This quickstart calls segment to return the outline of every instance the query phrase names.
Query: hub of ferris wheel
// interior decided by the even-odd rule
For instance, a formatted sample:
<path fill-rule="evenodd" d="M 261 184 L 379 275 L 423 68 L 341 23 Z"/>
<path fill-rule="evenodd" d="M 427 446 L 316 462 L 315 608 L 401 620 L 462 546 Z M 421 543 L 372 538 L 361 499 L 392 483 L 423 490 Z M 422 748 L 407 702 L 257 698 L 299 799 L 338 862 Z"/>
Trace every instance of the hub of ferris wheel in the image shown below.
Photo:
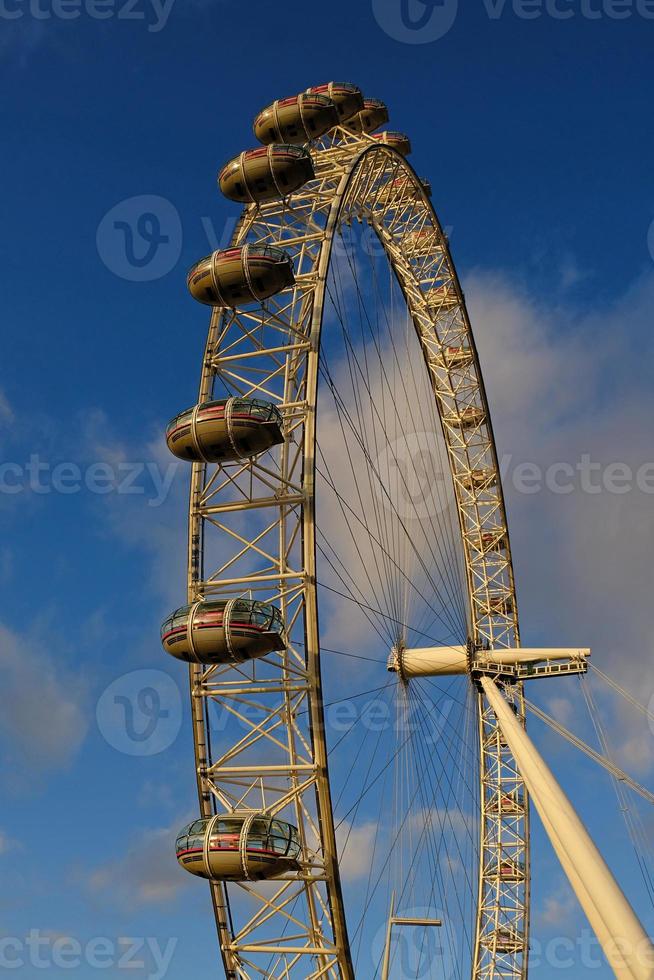
<path fill-rule="evenodd" d="M 587 648 L 546 648 L 504 647 L 493 650 L 487 645 L 480 645 L 469 639 L 467 645 L 456 645 L 421 648 L 409 648 L 402 644 L 393 646 L 387 665 L 388 671 L 398 674 L 402 681 L 407 682 L 413 678 L 442 676 L 469 675 L 478 685 L 482 676 L 492 677 L 506 684 L 533 679 L 587 673 L 591 651 Z"/>

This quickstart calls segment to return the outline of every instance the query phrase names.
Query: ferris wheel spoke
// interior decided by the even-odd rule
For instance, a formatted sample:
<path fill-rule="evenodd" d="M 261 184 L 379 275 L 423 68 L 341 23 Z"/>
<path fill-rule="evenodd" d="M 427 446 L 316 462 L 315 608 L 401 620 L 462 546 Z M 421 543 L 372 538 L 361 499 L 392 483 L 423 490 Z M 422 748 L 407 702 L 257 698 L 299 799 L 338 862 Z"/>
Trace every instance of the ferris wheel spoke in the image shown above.
<path fill-rule="evenodd" d="M 452 778 L 449 773 L 449 766 L 445 764 L 447 760 L 440 758 L 441 765 L 437 772 L 433 760 L 425 752 L 422 740 L 417 739 L 416 751 L 421 755 L 421 761 L 428 776 L 428 780 L 431 780 L 433 774 L 436 780 L 441 779 L 444 773 L 449 795 L 444 799 L 445 816 L 449 824 L 449 829 L 457 841 L 457 855 L 461 860 L 466 876 L 466 881 L 472 891 L 475 883 L 470 880 L 466 868 L 463 855 L 460 850 L 450 811 L 450 803 L 454 800 L 457 814 L 465 831 L 469 841 L 474 847 L 476 842 L 470 827 L 470 814 L 463 811 L 457 799 Z M 450 743 L 446 743 L 449 760 L 461 779 L 462 784 L 468 791 L 468 799 L 472 798 L 471 788 L 467 783 L 461 761 L 457 761 L 453 755 Z M 430 734 L 425 721 L 421 725 L 423 735 Z M 464 745 L 460 729 L 458 732 L 460 748 Z M 431 711 L 427 707 L 427 713 L 431 716 Z M 422 700 L 420 694 L 418 699 Z"/>
<path fill-rule="evenodd" d="M 364 519 L 358 517 L 355 510 L 345 502 L 341 494 L 337 492 L 329 468 L 329 464 L 324 458 L 322 451 L 318 446 L 319 454 L 327 471 L 326 475 L 317 464 L 316 471 L 324 481 L 326 485 L 332 488 L 341 515 L 359 564 L 371 591 L 371 597 L 379 605 L 389 605 L 388 591 L 384 588 L 384 584 L 388 585 L 388 580 L 383 583 L 374 545 L 379 543 Z M 377 585 L 373 584 L 369 567 L 362 553 L 361 546 L 352 524 L 351 517 L 357 517 L 359 525 L 366 534 L 366 539 L 370 544 L 377 573 Z M 318 533 L 336 556 L 336 551 L 331 541 L 333 535 L 323 532 L 320 522 L 316 525 Z"/>
<path fill-rule="evenodd" d="M 395 340 L 396 332 L 392 324 L 392 318 L 389 314 L 388 304 L 384 303 L 380 294 L 379 280 L 376 274 L 376 265 L 370 252 L 371 277 L 377 296 L 377 301 L 375 305 L 375 312 L 377 320 L 377 331 L 373 330 L 371 319 L 360 286 L 355 265 L 352 261 L 350 253 L 346 251 L 346 255 L 350 266 L 355 285 L 360 309 L 365 313 L 365 319 L 371 339 L 378 357 L 381 375 L 386 383 L 388 379 L 388 370 L 385 365 L 385 359 L 382 354 L 380 340 L 376 337 L 379 332 L 379 321 L 383 318 L 393 354 L 393 369 L 400 381 L 405 406 L 417 406 L 422 418 L 422 406 L 423 400 L 419 397 L 409 395 L 404 377 L 405 372 L 398 356 L 397 348 Z M 392 287 L 396 282 L 392 269 L 388 268 L 391 285 L 390 295 L 392 299 L 394 293 Z M 399 417 L 396 409 L 397 399 L 394 391 L 393 405 L 395 409 L 395 419 L 399 421 Z M 408 369 L 412 371 L 412 359 L 408 356 L 407 361 Z M 413 373 L 414 391 L 418 391 L 418 387 L 415 383 L 415 375 Z M 425 400 L 434 406 L 432 397 Z M 409 318 L 408 311 L 404 311 L 408 322 Z M 440 534 L 435 539 L 440 542 Z M 431 522 L 432 533 L 435 527 Z M 393 310 L 391 303 L 391 315 Z"/>
<path fill-rule="evenodd" d="M 363 467 L 363 476 L 367 484 L 367 492 L 361 488 L 361 479 L 353 460 L 351 446 L 345 430 L 342 407 L 345 403 L 343 396 L 336 396 L 335 387 L 332 389 L 344 453 L 350 468 L 351 479 L 353 483 L 361 513 L 372 512 L 376 529 L 376 536 L 388 540 L 388 517 L 385 513 L 383 522 L 369 467 Z M 378 578 L 384 584 L 386 605 L 397 613 L 393 589 L 391 571 L 383 552 L 380 561 L 374 548 L 372 553 Z M 356 389 L 351 364 L 348 365 L 353 393 L 354 411 L 358 421 L 357 430 L 359 443 L 365 442 L 364 427 L 360 402 L 360 394 Z M 325 466 L 329 465 L 324 453 L 321 449 L 321 456 Z M 350 414 L 351 427 L 356 426 Z M 323 351 L 323 364 L 326 364 L 326 357 Z"/>
<path fill-rule="evenodd" d="M 398 331 L 393 327 L 394 309 L 392 303 L 389 310 L 389 305 L 380 301 L 381 297 L 380 283 L 373 254 L 369 251 L 369 258 L 371 273 L 370 277 L 377 297 L 375 308 L 377 319 L 383 319 L 393 355 L 393 370 L 399 379 L 406 408 L 417 406 L 423 426 L 425 426 L 423 408 L 425 404 L 429 405 L 433 416 L 435 416 L 435 402 L 426 391 L 427 398 L 420 397 L 420 389 L 415 375 L 413 361 L 408 345 L 408 337 L 404 335 L 406 358 L 405 362 L 400 361 L 395 338 Z M 453 570 L 456 564 L 453 558 L 455 552 L 453 547 L 448 564 L 448 569 L 451 575 L 450 584 L 454 595 L 458 597 L 460 587 L 464 584 L 461 579 L 455 584 Z M 380 342 L 376 340 L 368 317 L 367 322 L 373 342 L 378 353 L 381 370 L 386 374 L 387 370 L 380 352 Z M 433 468 L 434 458 L 430 452 L 428 459 L 432 465 L 432 476 L 440 494 L 442 473 L 436 474 Z M 404 368 L 406 362 L 411 375 L 413 396 L 409 395 L 404 378 Z M 444 521 L 438 532 L 449 531 L 448 537 L 453 546 L 453 536 L 451 522 Z M 392 269 L 389 265 L 388 271 L 390 282 L 390 296 L 394 297 L 393 286 L 397 283 Z M 404 307 L 404 314 L 407 328 L 411 320 L 410 312 Z M 434 437 L 432 443 L 440 455 L 440 440 Z M 429 431 L 435 435 L 440 429 L 440 425 L 435 424 L 435 417 L 434 424 Z M 361 297 L 359 281 L 355 278 L 357 293 Z M 461 602 L 462 621 L 465 622 L 466 616 Z M 440 549 L 441 532 L 436 537 Z M 402 426 L 401 431 L 406 433 L 406 427 Z M 379 323 L 377 323 L 377 334 L 379 334 Z M 461 595 L 466 590 L 462 588 Z"/>
<path fill-rule="evenodd" d="M 342 598 L 346 598 L 356 605 L 378 635 L 384 645 L 392 644 L 392 633 L 389 626 L 389 618 L 380 610 L 366 602 L 362 596 L 355 595 L 351 587 L 333 562 L 325 549 L 318 542 L 315 547 L 342 586 L 346 589 L 346 594 L 331 586 L 321 583 L 329 592 Z M 343 573 L 352 581 L 352 576 L 344 564 L 340 563 Z M 374 622 L 369 613 L 376 614 L 378 623 Z M 355 582 L 355 588 L 357 592 L 361 591 Z M 320 535 L 324 540 L 324 535 Z M 330 550 L 334 552 L 330 545 Z"/>
<path fill-rule="evenodd" d="M 452 919 L 447 910 L 449 891 L 454 891 L 457 907 L 455 914 L 459 920 L 465 923 L 465 911 L 455 873 L 456 868 L 450 857 L 444 862 L 442 852 L 445 840 L 454 840 L 457 846 L 458 856 L 465 868 L 458 844 L 458 838 L 451 814 L 451 806 L 452 786 L 450 785 L 447 795 L 439 806 L 438 776 L 433 783 L 428 770 L 428 780 L 424 783 L 424 775 L 418 779 L 422 804 L 426 817 L 419 839 L 412 849 L 417 856 L 423 853 L 421 846 L 424 838 L 427 842 L 425 849 L 433 864 L 432 882 L 429 904 L 433 898 L 438 884 L 440 897 L 445 906 L 447 923 L 451 929 Z M 421 739 L 416 737 L 415 742 L 416 758 L 424 771 L 426 759 Z M 443 872 L 443 864 L 452 882 L 452 889 L 448 888 Z M 463 933 L 470 947 L 472 943 L 472 933 Z M 453 961 L 458 962 L 461 958 L 453 952 Z M 414 858 L 407 879 L 408 881 L 415 862 Z M 427 798 L 427 790 L 431 791 L 431 799 Z M 458 814 L 461 819 L 463 814 L 458 809 Z M 404 888 L 399 901 L 404 897 Z M 472 890 L 468 879 L 468 889 Z"/>
<path fill-rule="evenodd" d="M 351 389 L 353 394 L 354 414 L 349 410 L 350 417 L 356 419 L 360 442 L 370 447 L 369 453 L 375 452 L 375 458 L 379 458 L 380 449 L 374 417 L 367 419 L 366 401 L 370 408 L 374 409 L 371 391 L 371 384 L 365 345 L 363 347 L 365 378 L 357 357 L 356 369 L 353 363 L 353 352 L 350 334 L 346 324 L 346 316 L 342 309 L 343 288 L 340 278 L 340 267 L 337 261 L 335 265 L 337 283 L 336 287 L 337 297 L 340 289 L 340 296 L 336 312 L 341 327 Z M 370 468 L 366 467 L 365 474 L 367 478 L 369 499 L 374 513 L 379 537 L 384 536 L 387 543 L 387 553 L 392 547 L 390 540 L 392 522 L 387 509 L 381 506 Z M 390 593 L 389 600 L 397 617 L 399 613 L 396 593 L 391 583 L 393 572 L 386 559 L 383 559 Z M 386 392 L 382 391 L 382 410 L 385 414 Z M 344 441 L 351 461 L 348 441 L 343 433 Z M 328 361 L 326 353 L 323 349 L 323 362 L 327 367 Z M 368 431 L 372 427 L 374 446 Z M 346 400 L 342 397 L 338 400 L 345 406 Z M 333 301 L 328 284 L 328 294 Z M 362 390 L 362 380 L 367 399 Z M 361 322 L 361 310 L 358 316 Z M 338 412 L 338 401 L 336 405 Z"/>
<path fill-rule="evenodd" d="M 342 415 L 364 454 L 366 462 L 373 472 L 381 495 L 401 527 L 403 533 L 408 541 L 436 595 L 440 597 L 443 605 L 444 612 L 449 616 L 449 609 L 456 606 L 456 601 L 451 595 L 448 602 L 442 594 L 410 534 L 404 518 L 399 512 L 386 487 L 382 478 L 374 464 L 369 452 L 338 391 L 328 368 L 323 367 L 323 372 L 327 374 L 327 382 L 334 395 L 336 405 L 341 407 Z M 421 540 L 425 543 L 429 558 L 440 577 L 446 593 L 448 590 L 439 558 L 434 552 L 432 541 L 440 538 L 433 524 L 433 520 L 430 516 L 433 538 L 423 533 Z M 391 442 L 385 429 L 377 408 L 371 398 L 374 413 L 381 426 L 387 445 Z M 406 479 L 403 475 L 402 482 L 415 515 L 419 517 L 415 503 L 412 499 Z M 391 449 L 391 455 L 400 474 L 401 467 L 395 453 Z M 465 625 L 463 631 L 465 635 Z"/>
<path fill-rule="evenodd" d="M 384 546 L 372 533 L 363 519 L 359 516 L 351 505 L 344 498 L 336 486 L 329 472 L 325 473 L 318 466 L 317 471 L 325 481 L 349 516 L 366 531 L 375 545 L 384 550 Z M 432 611 L 434 615 L 434 622 L 441 614 L 424 594 L 390 553 L 386 552 L 389 561 L 396 567 L 400 577 L 404 580 L 407 589 L 411 588 L 425 604 L 428 610 Z M 353 532 L 348 519 L 346 518 L 351 535 Z"/>
<path fill-rule="evenodd" d="M 414 542 L 412 541 L 405 523 L 395 507 L 381 478 L 377 475 L 378 482 L 384 497 L 388 500 L 389 506 L 397 517 L 401 524 L 405 535 L 410 543 L 411 548 L 416 555 L 419 563 L 427 579 L 434 590 L 436 596 L 440 598 L 443 606 L 443 612 L 439 614 L 439 618 L 446 624 L 449 619 L 449 625 L 453 630 L 455 634 L 461 637 L 461 629 L 451 620 L 450 605 L 444 600 L 439 588 L 434 579 L 427 566 L 424 558 L 419 553 Z M 357 430 L 350 420 L 347 420 L 350 428 L 357 439 Z M 367 461 L 370 463 L 369 455 L 365 446 L 361 445 L 362 450 L 366 456 Z"/>

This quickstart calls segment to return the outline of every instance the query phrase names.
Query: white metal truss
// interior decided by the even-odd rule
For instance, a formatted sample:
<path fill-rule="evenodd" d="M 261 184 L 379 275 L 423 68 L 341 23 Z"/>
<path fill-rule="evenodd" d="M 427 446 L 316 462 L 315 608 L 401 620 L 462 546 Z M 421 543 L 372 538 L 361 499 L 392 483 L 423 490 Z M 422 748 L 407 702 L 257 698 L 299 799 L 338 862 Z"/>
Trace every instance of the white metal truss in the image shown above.
<path fill-rule="evenodd" d="M 285 417 L 285 441 L 277 454 L 225 465 L 193 464 L 191 484 L 188 559 L 188 602 L 203 598 L 248 594 L 280 605 L 291 638 L 287 649 L 246 666 L 189 668 L 199 797 L 203 817 L 225 809 L 261 809 L 285 817 L 299 828 L 302 845 L 301 871 L 267 883 L 210 884 L 227 978 L 329 978 L 347 980 L 354 978 L 339 876 L 322 705 L 314 519 L 316 419 L 320 339 L 327 276 L 335 237 L 350 223 L 363 218 L 375 229 L 402 288 L 428 368 L 445 438 L 456 497 L 469 596 L 472 642 L 476 648 L 518 645 L 519 635 L 509 539 L 492 429 L 474 339 L 446 237 L 415 172 L 397 153 L 372 138 L 340 128 L 310 147 L 317 177 L 289 199 L 245 208 L 232 244 L 252 243 L 280 246 L 293 256 L 296 284 L 255 310 L 213 310 L 204 358 L 198 402 L 210 400 L 217 380 L 224 391 L 274 402 Z M 529 911 L 528 803 L 524 786 L 490 707 L 479 693 L 478 712 L 481 753 L 481 858 L 473 978 L 525 978 Z M 216 710 L 239 724 L 224 727 L 224 740 L 210 744 L 210 718 Z M 517 716 L 525 721 L 521 685 L 512 688 Z"/>

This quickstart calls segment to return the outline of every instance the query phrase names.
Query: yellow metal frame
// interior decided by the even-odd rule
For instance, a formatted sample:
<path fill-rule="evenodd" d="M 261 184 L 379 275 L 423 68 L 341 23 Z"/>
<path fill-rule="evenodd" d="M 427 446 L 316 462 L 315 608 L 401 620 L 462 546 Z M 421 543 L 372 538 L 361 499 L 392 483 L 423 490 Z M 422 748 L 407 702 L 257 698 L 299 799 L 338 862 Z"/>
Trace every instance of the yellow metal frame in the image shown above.
<path fill-rule="evenodd" d="M 222 809 L 241 808 L 291 814 L 303 841 L 302 870 L 262 889 L 251 883 L 234 884 L 210 883 L 226 977 L 326 978 L 353 980 L 332 813 L 321 690 L 314 519 L 314 465 L 320 334 L 327 278 L 334 240 L 343 226 L 363 216 L 376 231 L 404 293 L 429 372 L 446 442 L 457 504 L 468 586 L 472 641 L 495 649 L 519 645 L 518 627 L 509 538 L 490 417 L 470 323 L 445 234 L 415 172 L 399 154 L 372 138 L 340 128 L 310 147 L 317 177 L 288 200 L 246 206 L 231 244 L 277 245 L 292 254 L 296 284 L 254 312 L 214 309 L 203 362 L 199 402 L 210 401 L 217 376 L 234 394 L 271 400 L 284 415 L 286 436 L 277 470 L 259 459 L 217 466 L 193 464 L 189 512 L 188 601 L 247 593 L 281 606 L 287 625 L 303 625 L 304 649 L 293 647 L 250 668 L 190 666 L 190 685 L 200 810 L 205 818 Z M 528 804 L 525 788 L 490 706 L 480 693 L 478 711 L 481 752 L 481 858 L 473 979 L 526 977 L 529 910 Z M 210 746 L 208 716 L 213 703 L 239 722 L 241 733 L 232 745 Z M 230 917 L 230 892 L 243 887 L 256 909 L 247 923 L 235 924 Z M 518 881 L 499 881 L 495 870 L 500 853 L 525 868 Z M 521 801 L 515 812 L 502 814 L 492 802 L 512 793 Z M 502 536 L 502 550 L 480 550 L 481 533 Z M 469 347 L 472 356 L 452 361 L 446 352 L 453 347 Z M 516 938 L 514 949 L 499 948 L 498 938 L 509 929 Z M 470 427 L 459 423 L 472 408 L 482 420 Z M 525 721 L 521 686 L 515 687 L 518 718 Z M 261 515 L 255 531 L 247 527 L 253 513 Z M 433 303 L 434 289 L 442 289 L 442 305 Z M 481 483 L 475 475 L 484 470 L 489 478 Z M 406 247 L 419 239 L 429 247 Z"/>

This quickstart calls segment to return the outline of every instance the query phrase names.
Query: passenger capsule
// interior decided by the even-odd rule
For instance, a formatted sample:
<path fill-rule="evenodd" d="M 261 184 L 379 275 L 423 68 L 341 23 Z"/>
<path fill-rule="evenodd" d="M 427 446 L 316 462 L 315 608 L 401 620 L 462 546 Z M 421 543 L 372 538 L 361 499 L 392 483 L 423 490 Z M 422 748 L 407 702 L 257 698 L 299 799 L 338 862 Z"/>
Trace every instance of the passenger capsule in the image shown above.
<path fill-rule="evenodd" d="M 316 93 L 328 96 L 336 106 L 340 122 L 345 122 L 364 108 L 364 99 L 360 88 L 350 83 L 331 82 L 326 84 L 311 87 L 306 92 L 311 93 Z"/>
<path fill-rule="evenodd" d="M 499 876 L 502 880 L 511 882 L 520 881 L 524 876 L 524 865 L 512 860 L 504 859 L 499 862 L 497 871 Z"/>
<path fill-rule="evenodd" d="M 499 809 L 502 814 L 514 814 L 522 812 L 524 805 L 524 799 L 515 792 L 499 796 Z"/>
<path fill-rule="evenodd" d="M 382 101 L 375 99 L 365 99 L 363 109 L 348 120 L 347 127 L 357 133 L 371 134 L 375 130 L 389 122 L 389 114 L 387 106 Z"/>
<path fill-rule="evenodd" d="M 472 362 L 472 351 L 467 347 L 457 347 L 449 346 L 443 349 L 442 356 L 443 362 L 448 369 L 453 369 L 465 367 Z"/>
<path fill-rule="evenodd" d="M 506 533 L 501 529 L 483 532 L 475 538 L 473 542 L 476 548 L 483 553 L 492 552 L 498 552 L 503 550 L 506 546 Z"/>
<path fill-rule="evenodd" d="M 411 152 L 411 143 L 409 137 L 402 133 L 395 131 L 384 131 L 384 132 L 372 135 L 373 139 L 393 149 L 404 157 L 408 156 Z"/>
<path fill-rule="evenodd" d="M 242 247 L 216 251 L 194 265 L 188 274 L 187 285 L 194 299 L 206 305 L 234 308 L 249 303 L 262 301 L 292 285 L 294 280 L 292 259 L 288 253 L 276 247 L 247 244 Z"/>
<path fill-rule="evenodd" d="M 492 596 L 488 598 L 487 609 L 489 615 L 506 616 L 512 615 L 513 611 L 513 603 L 511 597 L 499 596 Z"/>
<path fill-rule="evenodd" d="M 463 487 L 470 492 L 487 490 L 497 485 L 497 476 L 495 470 L 491 468 L 473 470 L 461 476 L 460 482 Z"/>
<path fill-rule="evenodd" d="M 445 417 L 444 421 L 450 425 L 465 430 L 471 429 L 477 427 L 485 421 L 485 413 L 483 409 L 473 405 L 462 408 L 458 415 L 453 415 Z"/>
<path fill-rule="evenodd" d="M 398 204 L 403 203 L 407 200 L 420 200 L 423 192 L 428 196 L 431 196 L 431 185 L 426 181 L 420 180 L 417 182 L 411 177 L 406 175 L 387 181 L 380 189 L 378 195 L 378 201 L 386 203 L 390 203 L 397 201 Z"/>
<path fill-rule="evenodd" d="M 286 197 L 314 178 L 313 164 L 309 153 L 304 147 L 280 143 L 245 151 L 225 165 L 221 171 L 218 180 L 220 188 L 224 195 L 234 201 L 242 203 L 262 203 Z"/>
<path fill-rule="evenodd" d="M 439 312 L 448 311 L 459 305 L 459 297 L 453 284 L 442 284 L 426 290 L 424 295 L 429 309 L 433 312 Z"/>
<path fill-rule="evenodd" d="M 284 441 L 283 419 L 277 408 L 267 401 L 232 397 L 200 404 L 183 412 L 172 420 L 167 427 L 166 436 L 168 447 L 175 456 L 185 461 L 200 462 L 233 462 L 254 457 Z"/>
<path fill-rule="evenodd" d="M 441 247 L 441 243 L 439 235 L 436 229 L 431 227 L 426 227 L 421 229 L 408 232 L 403 238 L 402 245 L 406 255 L 411 258 L 422 258 L 432 254 Z M 428 297 L 429 289 L 426 294 Z"/>
<path fill-rule="evenodd" d="M 499 740 L 500 748 L 508 748 L 508 745 L 499 726 L 497 726 L 491 730 L 488 734 L 484 736 L 484 742 L 485 746 L 494 748 Z"/>
<path fill-rule="evenodd" d="M 203 600 L 176 610 L 162 625 L 161 637 L 164 650 L 179 660 L 210 665 L 246 662 L 286 648 L 286 635 L 281 613 L 277 607 L 266 603 L 238 598 L 233 599 Z"/>
<path fill-rule="evenodd" d="M 300 870 L 301 845 L 297 828 L 279 819 L 250 811 L 244 812 L 230 812 L 194 821 L 181 831 L 176 840 L 176 853 L 179 864 L 190 873 L 203 878 L 221 881 L 242 881 L 272 879 L 285 873 Z"/>
<path fill-rule="evenodd" d="M 484 940 L 486 945 L 493 947 L 499 952 L 504 953 L 508 953 L 515 952 L 522 947 L 522 942 L 517 933 L 510 929 L 505 927 L 497 929 L 496 934 L 490 933 Z"/>
<path fill-rule="evenodd" d="M 468 366 L 472 361 L 472 351 L 466 346 L 462 347 L 450 346 L 442 348 L 438 353 L 430 354 L 430 363 L 439 368 L 449 370 L 459 370 Z"/>
<path fill-rule="evenodd" d="M 254 134 L 263 144 L 280 143 L 302 143 L 319 138 L 337 125 L 339 118 L 337 107 L 329 96 L 305 92 L 293 97 L 276 101 L 261 111 L 254 122 Z"/>

